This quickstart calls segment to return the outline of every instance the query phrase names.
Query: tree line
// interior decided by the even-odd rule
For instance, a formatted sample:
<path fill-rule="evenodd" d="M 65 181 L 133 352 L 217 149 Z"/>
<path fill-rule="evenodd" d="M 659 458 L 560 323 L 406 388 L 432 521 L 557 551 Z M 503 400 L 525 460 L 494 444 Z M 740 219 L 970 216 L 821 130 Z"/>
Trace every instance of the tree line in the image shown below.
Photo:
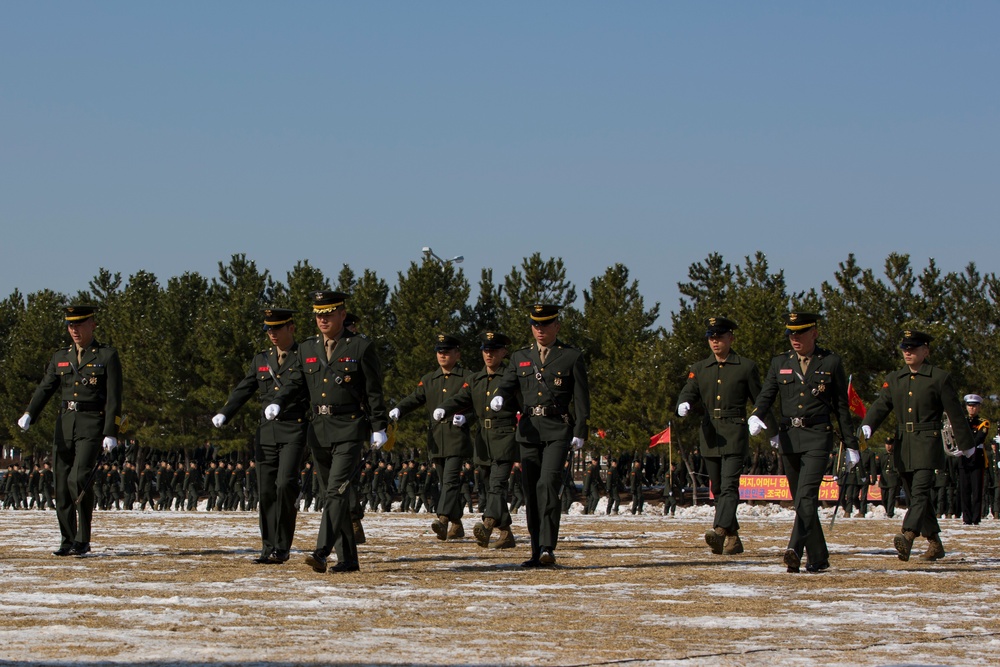
<path fill-rule="evenodd" d="M 215 277 L 186 273 L 163 281 L 143 270 L 127 278 L 101 267 L 86 289 L 71 295 L 44 290 L 25 295 L 16 289 L 0 303 L 0 354 L 5 372 L 0 375 L 0 439 L 28 454 L 49 452 L 56 410 L 46 409 L 37 427 L 24 434 L 15 426 L 56 347 L 69 344 L 61 306 L 72 301 L 99 305 L 97 338 L 119 348 L 125 382 L 123 406 L 127 436 L 161 452 L 191 449 L 209 439 L 224 453 L 251 449 L 260 412 L 251 404 L 219 431 L 209 421 L 245 372 L 254 353 L 270 345 L 262 328 L 262 308 L 273 306 L 295 309 L 298 340 L 315 334 L 310 293 L 331 288 L 351 294 L 347 309 L 361 318 L 359 330 L 376 343 L 384 367 L 385 393 L 389 407 L 412 391 L 421 376 L 435 367 L 434 337 L 440 331 L 462 338 L 463 365 L 481 368 L 478 334 L 489 329 L 504 331 L 518 347 L 531 341 L 526 309 L 535 302 L 564 305 L 561 339 L 584 350 L 588 364 L 592 398 L 590 449 L 606 453 L 640 452 L 672 420 L 676 452 L 697 443 L 697 418 L 678 419 L 672 411 L 689 364 L 708 355 L 704 318 L 722 314 L 739 322 L 734 349 L 766 369 L 769 358 L 787 349 L 781 315 L 791 309 L 824 314 L 819 343 L 840 354 L 859 394 L 869 404 L 875 397 L 885 373 L 900 366 L 899 331 L 909 327 L 934 334 L 931 362 L 952 372 L 958 391 L 983 394 L 985 416 L 989 419 L 998 393 L 998 282 L 995 274 L 981 274 L 972 262 L 961 272 L 941 273 L 932 258 L 923 269 L 914 268 L 908 254 L 889 254 L 880 273 L 861 267 L 851 254 L 819 288 L 790 292 L 782 270 L 772 270 L 762 252 L 733 265 L 716 253 L 690 266 L 677 311 L 670 312 L 670 330 L 656 325 L 661 304 L 646 305 L 637 282 L 620 263 L 591 279 L 580 300 L 562 260 L 534 253 L 498 280 L 491 269 L 482 269 L 473 299 L 473 288 L 462 269 L 427 258 L 397 273 L 394 287 L 372 269 L 357 273 L 346 263 L 335 277 L 301 260 L 280 280 L 239 253 L 220 263 Z M 416 417 L 400 422 L 399 445 L 421 451 L 427 425 Z"/>

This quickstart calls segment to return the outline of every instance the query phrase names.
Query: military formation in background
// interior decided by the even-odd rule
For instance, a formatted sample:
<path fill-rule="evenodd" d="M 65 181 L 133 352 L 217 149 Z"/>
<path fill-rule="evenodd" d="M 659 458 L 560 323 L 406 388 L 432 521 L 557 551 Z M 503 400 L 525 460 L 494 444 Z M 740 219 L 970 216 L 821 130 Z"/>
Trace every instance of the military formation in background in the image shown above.
<path fill-rule="evenodd" d="M 741 475 L 785 475 L 792 495 L 796 519 L 782 560 L 789 572 L 827 570 L 830 559 L 818 514 L 820 482 L 835 477 L 845 518 L 869 514 L 871 486 L 878 486 L 887 518 L 906 507 L 902 528 L 892 542 L 901 560 L 908 560 L 916 537 L 927 538 L 926 562 L 945 557 L 938 518 L 951 517 L 973 526 L 1000 512 L 998 437 L 990 441 L 991 424 L 980 416 L 982 397 L 971 393 L 960 399 L 948 373 L 929 363 L 931 335 L 905 330 L 900 345 L 905 366 L 886 375 L 879 395 L 856 429 L 846 373 L 837 354 L 816 345 L 821 317 L 810 313 L 786 313 L 784 321 L 791 350 L 773 358 L 763 381 L 755 363 L 733 351 L 738 323 L 721 315 L 705 321 L 710 356 L 692 364 L 676 405 L 677 416 L 698 415 L 700 443 L 675 461 L 660 450 L 583 458 L 590 409 L 587 370 L 580 351 L 558 339 L 560 307 L 546 304 L 533 305 L 527 317 L 535 341 L 512 353 L 510 338 L 495 330 L 481 334 L 482 370 L 472 373 L 461 364 L 460 339 L 444 332 L 435 336 L 435 367 L 390 411 L 382 393 L 382 368 L 371 342 L 357 331 L 358 318 L 346 312 L 346 293 L 314 292 L 313 313 L 320 334 L 296 343 L 294 311 L 276 308 L 264 310 L 263 325 L 273 345 L 251 359 L 247 373 L 211 421 L 221 429 L 256 393 L 260 417 L 254 452 L 220 454 L 209 441 L 192 451 L 159 452 L 122 437 L 121 369 L 115 349 L 94 339 L 95 307 L 67 305 L 65 319 L 73 344 L 56 352 L 18 425 L 27 431 L 52 396 L 60 397 L 52 459 L 11 465 L 0 483 L 4 509 L 56 510 L 62 540 L 55 556 L 88 554 L 92 511 L 257 512 L 261 537 L 259 564 L 283 564 L 289 560 L 298 512 L 322 512 L 316 547 L 304 560 L 316 572 L 358 572 L 364 512 L 428 513 L 433 533 L 445 543 L 465 538 L 464 514 L 480 515 L 471 530 L 481 548 L 510 549 L 522 544 L 512 530 L 512 515 L 525 508 L 529 554 L 523 568 L 554 567 L 561 515 L 579 501 L 585 514 L 596 514 L 603 498 L 605 514 L 645 514 L 648 499 L 668 518 L 680 507 L 714 497 L 714 520 L 704 539 L 713 554 L 728 556 L 744 551 L 736 516 Z M 421 407 L 428 425 L 427 459 L 394 443 L 394 424 Z M 897 427 L 879 452 L 867 446 L 872 433 L 892 413 Z M 773 448 L 749 449 L 749 437 L 765 432 Z"/>

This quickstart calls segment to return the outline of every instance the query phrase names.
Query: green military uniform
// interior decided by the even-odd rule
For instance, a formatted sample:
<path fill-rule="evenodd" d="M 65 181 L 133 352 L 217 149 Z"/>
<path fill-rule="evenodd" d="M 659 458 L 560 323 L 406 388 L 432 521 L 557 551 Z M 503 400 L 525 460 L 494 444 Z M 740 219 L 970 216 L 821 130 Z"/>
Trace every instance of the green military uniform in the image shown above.
<path fill-rule="evenodd" d="M 622 477 L 616 460 L 610 460 L 608 466 L 608 471 L 606 477 L 606 486 L 608 494 L 608 500 L 606 510 L 606 514 L 618 514 L 620 507 L 620 492 L 622 489 Z"/>
<path fill-rule="evenodd" d="M 481 547 L 489 546 L 490 534 L 494 527 L 500 530 L 501 534 L 496 546 L 506 549 L 514 545 L 507 494 L 508 482 L 513 465 L 519 456 L 516 434 L 518 404 L 515 400 L 507 403 L 497 412 L 490 407 L 490 402 L 496 395 L 507 367 L 502 365 L 494 374 L 486 367 L 474 374 L 469 382 L 455 395 L 449 398 L 438 406 L 448 415 L 458 412 L 473 414 L 477 427 L 474 443 L 474 456 L 476 464 L 487 471 L 485 504 L 483 508 L 483 523 L 475 525 L 474 532 Z M 500 332 L 488 331 L 481 336 L 480 341 L 482 350 L 508 348 L 511 339 Z"/>
<path fill-rule="evenodd" d="M 879 456 L 877 466 L 879 470 L 879 485 L 882 496 L 882 501 L 887 517 L 892 518 L 894 514 L 896 502 L 899 494 L 900 483 L 900 479 L 893 455 L 888 453 Z"/>
<path fill-rule="evenodd" d="M 959 450 L 964 451 L 975 446 L 965 411 L 946 371 L 924 362 L 915 373 L 907 367 L 887 374 L 879 395 L 868 410 L 862 424 L 875 430 L 891 412 L 896 415 L 897 441 L 893 454 L 909 507 L 904 519 L 901 533 L 894 542 L 901 560 L 908 560 L 913 539 L 917 534 L 927 537 L 933 547 L 940 544 L 939 537 L 940 529 L 932 503 L 931 492 L 935 479 L 935 471 L 946 469 L 946 456 L 942 442 L 942 421 L 946 414 L 950 419 Z M 933 339 L 923 332 L 905 331 L 902 346 L 925 346 Z"/>
<path fill-rule="evenodd" d="M 311 337 L 299 344 L 298 364 L 292 368 L 289 378 L 273 399 L 283 410 L 294 404 L 303 388 L 307 389 L 312 409 L 312 418 L 308 437 L 324 503 L 316 549 L 306 561 L 317 571 L 326 571 L 326 559 L 335 548 L 339 562 L 334 571 L 354 571 L 358 569 L 357 543 L 351 520 L 350 486 L 359 464 L 364 443 L 371 439 L 373 432 L 384 432 L 387 422 L 382 386 L 382 368 L 371 340 L 344 328 L 336 341 L 331 340 L 329 358 L 323 335 Z M 314 314 L 334 313 L 343 306 L 346 295 L 336 292 L 315 292 L 313 296 Z"/>
<path fill-rule="evenodd" d="M 59 555 L 68 555 L 71 551 L 82 554 L 89 551 L 94 500 L 93 489 L 84 489 L 84 484 L 95 467 L 105 438 L 117 438 L 121 411 L 122 383 L 121 366 L 117 349 L 93 339 L 86 348 L 78 352 L 74 344 L 55 352 L 25 412 L 33 423 L 51 397 L 58 393 L 61 401 L 55 425 L 53 455 L 56 507 L 61 536 Z M 96 308 L 88 306 L 67 306 L 66 322 L 72 324 L 92 317 Z M 84 496 L 78 506 L 75 501 L 82 491 Z"/>
<path fill-rule="evenodd" d="M 686 382 L 677 399 L 678 409 L 685 403 L 692 407 L 701 406 L 703 411 L 700 429 L 700 447 L 716 502 L 713 530 L 705 537 L 715 553 L 723 552 L 723 538 L 731 536 L 728 554 L 742 552 L 742 544 L 738 539 L 739 523 L 736 515 L 739 498 L 740 479 L 744 462 L 749 450 L 749 435 L 746 425 L 746 405 L 755 401 L 761 389 L 760 375 L 755 363 L 730 350 L 724 361 L 718 361 L 714 354 L 692 365 L 689 371 Z M 706 338 L 725 335 L 737 329 L 736 323 L 724 317 L 713 317 L 706 320 L 707 331 Z"/>
<path fill-rule="evenodd" d="M 523 480 L 527 524 L 531 540 L 531 558 L 521 565 L 532 567 L 555 563 L 554 550 L 557 544 L 561 514 L 561 491 L 564 465 L 572 441 L 581 448 L 587 436 L 590 410 L 590 397 L 586 366 L 581 351 L 556 339 L 546 349 L 546 360 L 542 362 L 540 345 L 537 340 L 530 345 L 514 352 L 498 392 L 506 402 L 520 395 L 522 412 L 517 431 Z M 533 327 L 558 326 L 559 306 L 538 303 L 529 310 Z"/>
<path fill-rule="evenodd" d="M 452 420 L 434 421 L 433 412 L 449 399 L 457 395 L 472 379 L 472 373 L 457 363 L 448 373 L 440 367 L 421 377 L 415 390 L 396 405 L 400 418 L 419 407 L 424 405 L 429 422 L 427 441 L 428 455 L 437 471 L 441 486 L 440 496 L 436 504 L 438 519 L 432 526 L 440 539 L 464 535 L 461 522 L 463 514 L 463 500 L 461 484 L 461 470 L 463 461 L 472 456 L 473 449 L 469 422 L 456 426 Z M 452 350 L 460 346 L 460 340 L 447 334 L 437 334 L 436 351 Z M 449 533 L 447 528 L 446 521 L 454 524 Z"/>
<path fill-rule="evenodd" d="M 298 476 L 305 452 L 309 410 L 309 393 L 303 387 L 289 395 L 276 419 L 268 421 L 262 411 L 255 441 L 255 455 L 259 494 L 259 522 L 262 545 L 261 556 L 255 560 L 260 563 L 282 563 L 288 560 L 293 541 L 297 514 Z M 300 347 L 294 343 L 284 353 L 274 346 L 255 355 L 245 376 L 233 390 L 226 403 L 219 411 L 228 422 L 254 394 L 259 396 L 262 408 L 274 402 L 277 394 L 293 369 L 300 366 Z M 264 313 L 264 325 L 267 329 L 286 326 L 293 321 L 293 312 L 285 309 L 266 309 Z"/>
<path fill-rule="evenodd" d="M 801 363 L 795 350 L 773 357 L 754 406 L 753 415 L 762 418 L 767 415 L 776 400 L 780 398 L 779 441 L 785 473 L 791 490 L 796 516 L 785 557 L 785 562 L 790 571 L 798 571 L 798 562 L 804 550 L 808 554 L 810 571 L 820 571 L 828 568 L 829 554 L 818 513 L 818 493 L 834 442 L 833 420 L 837 419 L 844 446 L 857 450 L 857 439 L 852 427 L 847 390 L 848 381 L 840 356 L 816 345 L 803 372 Z M 807 331 L 816 325 L 820 316 L 808 313 L 789 313 L 784 316 L 788 334 Z"/>

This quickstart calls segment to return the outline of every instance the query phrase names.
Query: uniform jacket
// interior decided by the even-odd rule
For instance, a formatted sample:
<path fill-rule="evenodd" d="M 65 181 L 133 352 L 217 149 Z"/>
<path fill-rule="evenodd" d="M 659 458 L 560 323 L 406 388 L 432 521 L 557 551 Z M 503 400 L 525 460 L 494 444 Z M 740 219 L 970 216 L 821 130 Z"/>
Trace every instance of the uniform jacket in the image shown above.
<path fill-rule="evenodd" d="M 369 338 L 345 330 L 332 355 L 332 360 L 328 362 L 322 336 L 312 336 L 299 344 L 298 364 L 291 369 L 288 380 L 275 395 L 275 401 L 284 409 L 295 401 L 302 388 L 306 388 L 313 411 L 311 424 L 317 440 L 322 443 L 369 440 L 372 432 L 386 429 L 387 419 L 382 387 L 382 370 L 375 350 Z M 316 414 L 318 406 L 331 406 L 331 414 Z"/>
<path fill-rule="evenodd" d="M 519 450 L 516 440 L 517 414 L 519 407 L 516 400 L 505 401 L 503 408 L 498 412 L 493 411 L 489 404 L 501 385 L 506 368 L 500 368 L 494 376 L 485 367 L 477 373 L 453 396 L 444 401 L 439 407 L 444 409 L 449 416 L 455 413 L 463 413 L 475 420 L 478 426 L 474 442 L 474 458 L 477 465 L 488 464 L 493 461 L 519 461 Z"/>
<path fill-rule="evenodd" d="M 581 351 L 556 339 L 551 347 L 544 366 L 540 362 L 537 342 L 512 354 L 499 391 L 506 401 L 513 400 L 520 391 L 522 416 L 518 424 L 517 441 L 528 443 L 563 441 L 568 442 L 572 437 L 587 438 L 590 409 L 590 396 L 586 368 Z M 532 408 L 554 410 L 552 415 L 538 416 L 532 414 Z"/>
<path fill-rule="evenodd" d="M 848 448 L 857 449 L 857 439 L 852 425 L 847 395 L 847 378 L 839 356 L 818 346 L 814 350 L 806 374 L 802 374 L 797 354 L 792 350 L 773 358 L 752 413 L 763 419 L 780 396 L 779 438 L 783 451 L 798 453 L 815 450 L 831 451 L 833 444 L 833 420 L 837 421 L 843 442 Z M 793 420 L 803 420 L 804 426 L 795 426 Z"/>
<path fill-rule="evenodd" d="M 747 402 L 754 403 L 762 387 L 758 369 L 753 361 L 731 352 L 725 362 L 718 362 L 713 355 L 692 365 L 689 370 L 687 382 L 681 391 L 677 401 L 678 405 L 687 402 L 693 407 L 700 405 L 704 409 L 700 431 L 701 452 L 705 456 L 747 455 L 749 441 L 749 433 L 746 423 Z"/>
<path fill-rule="evenodd" d="M 275 402 L 275 398 L 283 383 L 287 381 L 293 369 L 299 366 L 299 345 L 293 343 L 283 363 L 279 367 L 277 347 L 272 347 L 255 355 L 247 374 L 233 390 L 226 403 L 219 411 L 229 421 L 238 410 L 256 393 L 260 398 L 262 406 L 258 431 L 258 443 L 271 445 L 302 441 L 308 424 L 309 410 L 309 395 L 304 387 L 289 395 L 276 420 L 267 420 L 263 415 L 263 407 Z"/>
<path fill-rule="evenodd" d="M 949 373 L 925 362 L 915 374 L 905 367 L 887 375 L 879 395 L 869 408 L 863 423 L 875 430 L 891 412 L 895 414 L 898 443 L 893 454 L 905 470 L 944 468 L 946 456 L 942 445 L 941 430 L 944 413 L 949 416 L 959 449 L 964 451 L 975 446 L 966 413 L 951 382 Z"/>
<path fill-rule="evenodd" d="M 422 377 L 414 391 L 399 402 L 396 406 L 402 416 L 421 406 L 425 407 L 430 426 L 427 438 L 428 457 L 435 458 L 459 456 L 465 458 L 471 457 L 473 452 L 469 421 L 460 427 L 454 425 L 450 418 L 436 423 L 432 417 L 433 412 L 449 399 L 459 394 L 472 378 L 471 372 L 458 364 L 447 375 L 440 367 Z"/>
<path fill-rule="evenodd" d="M 83 352 L 79 364 L 74 344 L 56 351 L 47 367 L 44 377 L 36 389 L 27 409 L 33 423 L 37 421 L 38 415 L 52 396 L 59 392 L 60 406 L 59 426 L 65 440 L 77 437 L 90 438 L 117 437 L 121 410 L 122 386 L 122 373 L 117 349 L 94 340 Z M 94 406 L 97 410 L 69 411 L 61 403 L 76 401 L 87 407 Z"/>

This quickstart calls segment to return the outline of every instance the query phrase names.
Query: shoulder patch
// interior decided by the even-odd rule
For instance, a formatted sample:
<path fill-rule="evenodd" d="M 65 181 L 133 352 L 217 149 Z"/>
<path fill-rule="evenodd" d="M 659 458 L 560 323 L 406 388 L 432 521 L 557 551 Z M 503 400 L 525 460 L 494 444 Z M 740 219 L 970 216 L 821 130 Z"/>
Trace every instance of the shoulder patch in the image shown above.
<path fill-rule="evenodd" d="M 689 371 L 688 378 L 689 379 L 691 379 L 695 377 L 695 373 L 693 371 Z"/>
<path fill-rule="evenodd" d="M 882 388 L 888 388 L 889 385 L 888 382 L 884 382 L 882 386 Z"/>

